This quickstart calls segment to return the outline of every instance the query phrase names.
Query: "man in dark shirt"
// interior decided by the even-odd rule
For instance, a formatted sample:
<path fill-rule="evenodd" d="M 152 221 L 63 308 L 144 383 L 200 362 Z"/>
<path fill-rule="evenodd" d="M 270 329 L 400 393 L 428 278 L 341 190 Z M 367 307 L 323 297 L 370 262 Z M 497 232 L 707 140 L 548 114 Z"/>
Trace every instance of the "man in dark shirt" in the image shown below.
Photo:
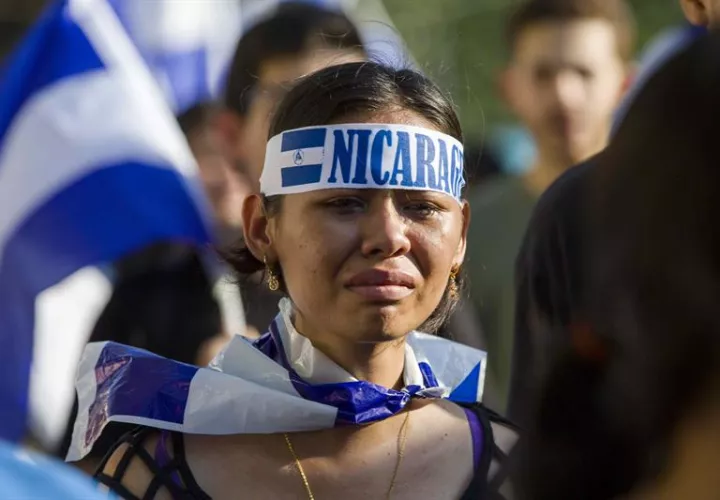
<path fill-rule="evenodd" d="M 594 169 L 599 155 L 565 173 L 542 196 L 536 206 L 525 234 L 522 246 L 516 261 L 516 280 L 515 338 L 513 353 L 511 383 L 507 415 L 516 422 L 522 424 L 528 421 L 534 391 L 542 377 L 545 367 L 552 356 L 572 341 L 568 330 L 583 320 L 585 289 L 583 251 L 584 199 L 593 176 Z M 695 25 L 714 27 L 720 24 L 720 0 L 680 0 L 687 19 Z M 698 34 L 699 30 L 689 30 L 687 37 L 679 38 L 677 46 L 665 55 L 668 59 Z M 656 71 L 660 64 L 652 64 L 649 71 Z"/>

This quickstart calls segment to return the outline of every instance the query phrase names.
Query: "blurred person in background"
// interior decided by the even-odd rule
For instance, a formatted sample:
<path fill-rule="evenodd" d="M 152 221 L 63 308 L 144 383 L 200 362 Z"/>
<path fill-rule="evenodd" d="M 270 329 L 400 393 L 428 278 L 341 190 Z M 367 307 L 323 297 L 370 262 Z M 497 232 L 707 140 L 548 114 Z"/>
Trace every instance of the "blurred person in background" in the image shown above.
<path fill-rule="evenodd" d="M 516 264 L 517 297 L 512 381 L 508 415 L 515 421 L 523 424 L 532 412 L 537 386 L 556 350 L 565 348 L 570 340 L 568 329 L 573 325 L 582 325 L 586 320 L 586 290 L 585 255 L 587 251 L 583 231 L 585 220 L 583 202 L 603 153 L 571 169 L 554 183 L 538 202 L 525 235 Z M 720 25 L 720 11 L 717 0 L 679 0 L 689 22 L 696 24 L 679 31 L 670 45 L 661 40 L 663 46 L 647 48 L 649 62 L 641 62 L 636 88 L 629 92 L 622 110 L 632 103 L 638 90 L 642 90 L 646 81 L 674 55 L 707 32 L 707 27 L 713 28 Z M 620 111 L 619 120 L 621 125 L 624 111 Z"/>
<path fill-rule="evenodd" d="M 255 192 L 258 188 L 263 165 L 270 120 L 276 106 L 297 79 L 324 67 L 349 61 L 363 60 L 366 56 L 360 35 L 353 23 L 341 12 L 307 2 L 290 1 L 282 3 L 243 35 L 237 46 L 229 71 L 224 93 L 225 112 L 218 116 L 215 125 L 226 152 L 232 160 L 237 171 Z M 240 283 L 248 325 L 263 332 L 275 316 L 281 295 L 270 291 L 262 285 L 260 276 L 249 276 Z"/>
<path fill-rule="evenodd" d="M 220 246 L 234 242 L 242 231 L 241 212 L 244 199 L 251 191 L 251 181 L 244 172 L 236 169 L 223 148 L 223 143 L 216 123 L 223 113 L 223 107 L 215 103 L 201 103 L 192 107 L 179 116 L 178 122 L 199 165 L 201 181 L 216 218 L 216 235 Z"/>
<path fill-rule="evenodd" d="M 470 281 L 470 298 L 485 335 L 489 357 L 488 381 L 497 398 L 496 405 L 504 411 L 510 382 L 515 298 L 514 263 L 527 224 L 536 201 L 550 183 L 572 165 L 598 152 L 606 145 L 614 112 L 625 90 L 629 78 L 634 46 L 634 22 L 629 6 L 622 0 L 531 0 L 518 8 L 510 19 L 507 29 L 510 58 L 507 68 L 501 76 L 501 92 L 507 103 L 532 134 L 537 153 L 531 168 L 521 176 L 505 176 L 483 187 L 472 198 L 473 222 L 469 236 L 468 276 Z"/>
<path fill-rule="evenodd" d="M 720 175 L 718 168 L 720 125 L 720 37 L 715 34 L 701 38 L 658 70 L 636 98 L 607 150 L 598 158 L 583 199 L 583 233 L 590 243 L 586 248 L 587 282 L 586 286 L 587 324 L 566 330 L 569 342 L 555 352 L 542 384 L 537 412 L 533 414 L 522 466 L 523 499 L 581 498 L 585 500 L 715 500 L 720 494 L 720 399 L 720 318 L 718 304 L 720 293 Z"/>
<path fill-rule="evenodd" d="M 500 79 L 500 92 L 506 103 L 531 134 L 536 146 L 535 157 L 523 181 L 525 189 L 537 197 L 566 169 L 603 149 L 607 142 L 615 110 L 621 99 L 629 81 L 631 64 L 634 53 L 634 21 L 628 4 L 623 0 L 529 0 L 512 15 L 507 26 L 507 41 L 511 58 Z"/>

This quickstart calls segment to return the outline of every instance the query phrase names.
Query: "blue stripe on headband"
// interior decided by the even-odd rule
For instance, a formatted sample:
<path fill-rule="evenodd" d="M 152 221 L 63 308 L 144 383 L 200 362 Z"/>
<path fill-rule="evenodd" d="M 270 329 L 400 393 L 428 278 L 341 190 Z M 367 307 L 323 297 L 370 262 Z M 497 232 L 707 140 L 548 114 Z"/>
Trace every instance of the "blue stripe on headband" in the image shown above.
<path fill-rule="evenodd" d="M 460 202 L 465 184 L 462 143 L 450 136 L 430 129 L 400 125 L 374 124 L 345 124 L 335 126 L 303 128 L 284 132 L 274 137 L 268 142 L 264 170 L 261 179 L 261 190 L 266 196 L 288 194 L 333 188 L 430 190 L 448 194 Z"/>
<path fill-rule="evenodd" d="M 309 148 L 324 147 L 327 129 L 325 128 L 317 128 L 315 129 L 302 129 L 286 132 L 282 134 L 282 142 L 281 151 L 285 152 Z"/>

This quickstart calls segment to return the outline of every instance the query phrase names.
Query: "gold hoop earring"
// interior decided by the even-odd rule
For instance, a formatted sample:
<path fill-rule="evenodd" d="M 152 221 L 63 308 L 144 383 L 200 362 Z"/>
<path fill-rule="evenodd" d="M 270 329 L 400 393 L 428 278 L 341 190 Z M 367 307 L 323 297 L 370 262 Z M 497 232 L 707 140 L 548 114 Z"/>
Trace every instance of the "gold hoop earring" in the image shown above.
<path fill-rule="evenodd" d="M 448 288 L 449 296 L 456 301 L 459 297 L 459 289 L 457 281 L 457 277 L 459 272 L 459 266 L 454 266 L 451 270 L 449 278 Z"/>
<path fill-rule="evenodd" d="M 268 286 L 269 290 L 274 292 L 279 290 L 280 286 L 279 278 L 273 271 L 267 261 L 267 257 L 264 255 L 263 262 L 265 265 L 266 269 Z"/>

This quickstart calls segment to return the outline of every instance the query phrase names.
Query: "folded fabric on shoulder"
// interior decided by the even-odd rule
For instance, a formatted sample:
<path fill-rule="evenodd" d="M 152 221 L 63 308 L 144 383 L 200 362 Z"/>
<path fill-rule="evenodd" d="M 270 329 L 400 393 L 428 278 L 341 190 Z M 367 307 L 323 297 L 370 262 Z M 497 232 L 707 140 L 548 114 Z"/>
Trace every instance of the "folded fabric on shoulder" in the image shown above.
<path fill-rule="evenodd" d="M 110 342 L 89 344 L 81 361 L 78 374 L 79 411 L 68 456 L 69 461 L 79 460 L 88 453 L 108 422 L 123 422 L 188 433 L 223 435 L 234 434 L 254 434 L 319 430 L 345 425 L 368 424 L 396 414 L 414 397 L 443 398 L 458 402 L 479 402 L 482 397 L 486 359 L 484 352 L 427 334 L 413 332 L 408 335 L 405 350 L 404 389 L 396 390 L 356 379 L 312 346 L 311 342 L 295 330 L 290 320 L 291 304 L 287 298 L 280 302 L 280 312 L 264 336 L 252 343 L 237 335 L 206 369 L 166 359 L 142 350 Z"/>

